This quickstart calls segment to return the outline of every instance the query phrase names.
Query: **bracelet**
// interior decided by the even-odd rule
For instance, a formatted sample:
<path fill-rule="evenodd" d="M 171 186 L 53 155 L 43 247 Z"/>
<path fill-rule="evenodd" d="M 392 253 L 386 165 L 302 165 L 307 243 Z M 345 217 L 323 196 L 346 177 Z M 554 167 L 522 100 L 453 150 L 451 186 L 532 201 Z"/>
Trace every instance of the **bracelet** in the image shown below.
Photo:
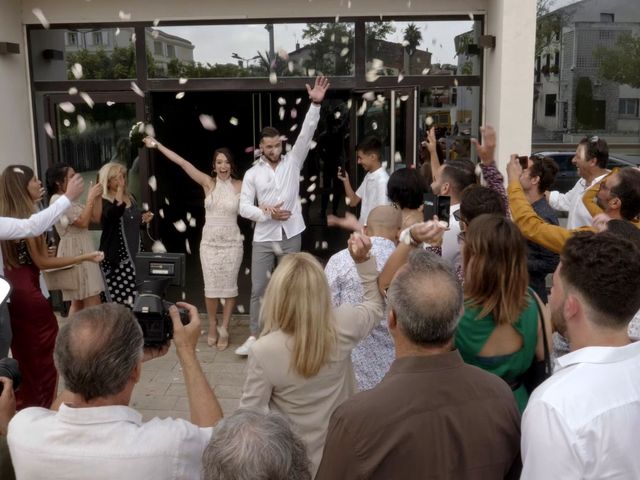
<path fill-rule="evenodd" d="M 411 227 L 408 227 L 400 233 L 399 240 L 402 244 L 403 243 L 408 246 L 418 246 L 421 242 L 416 241 L 411 232 Z"/>

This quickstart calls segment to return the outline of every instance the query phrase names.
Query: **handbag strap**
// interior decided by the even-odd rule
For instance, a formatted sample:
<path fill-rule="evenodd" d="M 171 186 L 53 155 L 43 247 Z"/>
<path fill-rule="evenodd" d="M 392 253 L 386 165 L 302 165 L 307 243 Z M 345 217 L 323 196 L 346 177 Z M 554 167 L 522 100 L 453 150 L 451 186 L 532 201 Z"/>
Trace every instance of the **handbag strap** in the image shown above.
<path fill-rule="evenodd" d="M 541 325 L 543 339 L 544 357 L 545 373 L 547 377 L 551 376 L 552 371 L 551 366 L 550 354 L 547 336 L 546 328 L 545 313 L 546 311 L 542 301 L 535 291 L 529 288 L 529 293 L 532 295 L 536 302 L 538 309 Z"/>

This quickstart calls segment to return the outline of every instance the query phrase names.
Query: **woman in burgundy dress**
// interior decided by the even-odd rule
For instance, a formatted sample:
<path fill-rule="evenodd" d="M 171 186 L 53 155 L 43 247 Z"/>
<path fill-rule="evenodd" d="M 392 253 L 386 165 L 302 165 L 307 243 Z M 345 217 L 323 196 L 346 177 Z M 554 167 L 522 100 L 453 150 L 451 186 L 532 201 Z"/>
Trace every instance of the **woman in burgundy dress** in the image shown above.
<path fill-rule="evenodd" d="M 20 389 L 16 393 L 17 409 L 33 406 L 49 408 L 55 396 L 57 380 L 57 373 L 53 359 L 53 351 L 58 328 L 57 320 L 49 303 L 42 294 L 39 281 L 40 270 L 70 266 L 86 261 L 100 262 L 103 255 L 99 251 L 73 257 L 49 257 L 44 235 L 42 236 L 14 241 L 1 241 L 4 264 L 4 275 L 11 284 L 12 290 L 10 297 L 9 309 L 13 334 L 11 349 L 13 357 L 18 361 L 22 377 Z M 42 185 L 31 168 L 23 165 L 12 165 L 5 169 L 0 180 L 0 215 L 9 217 L 26 218 L 33 214 L 44 192 Z"/>

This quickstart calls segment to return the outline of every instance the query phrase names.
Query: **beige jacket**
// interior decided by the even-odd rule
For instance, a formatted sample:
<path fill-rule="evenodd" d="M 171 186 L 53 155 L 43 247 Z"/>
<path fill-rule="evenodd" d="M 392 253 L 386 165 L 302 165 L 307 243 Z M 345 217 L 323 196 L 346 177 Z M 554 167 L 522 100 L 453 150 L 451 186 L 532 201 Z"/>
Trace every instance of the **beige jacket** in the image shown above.
<path fill-rule="evenodd" d="M 364 288 L 364 303 L 357 305 L 342 305 L 334 310 L 338 342 L 329 362 L 323 366 L 316 376 L 306 379 L 291 370 L 291 337 L 278 330 L 261 337 L 251 348 L 248 361 L 248 372 L 240 407 L 256 407 L 281 412 L 288 416 L 305 443 L 312 466 L 312 473 L 314 477 L 321 459 L 330 417 L 334 410 L 357 390 L 351 360 L 351 352 L 358 342 L 369 334 L 382 317 L 383 302 L 377 287 L 377 271 L 374 257 L 356 266 Z"/>

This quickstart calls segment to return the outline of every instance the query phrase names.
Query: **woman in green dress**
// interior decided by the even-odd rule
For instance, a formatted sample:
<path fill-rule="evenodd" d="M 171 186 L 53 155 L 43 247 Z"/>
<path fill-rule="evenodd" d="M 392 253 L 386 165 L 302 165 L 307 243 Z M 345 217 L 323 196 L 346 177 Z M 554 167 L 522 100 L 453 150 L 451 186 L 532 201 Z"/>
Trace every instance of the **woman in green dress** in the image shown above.
<path fill-rule="evenodd" d="M 533 293 L 528 287 L 528 278 L 525 240 L 515 225 L 503 216 L 484 214 L 474 219 L 465 231 L 462 249 L 464 277 L 465 309 L 457 330 L 455 344 L 465 361 L 497 375 L 504 379 L 511 387 L 521 412 L 525 409 L 528 399 L 528 394 L 522 382 L 522 376 L 531 365 L 535 357 L 544 358 L 539 308 Z"/>

